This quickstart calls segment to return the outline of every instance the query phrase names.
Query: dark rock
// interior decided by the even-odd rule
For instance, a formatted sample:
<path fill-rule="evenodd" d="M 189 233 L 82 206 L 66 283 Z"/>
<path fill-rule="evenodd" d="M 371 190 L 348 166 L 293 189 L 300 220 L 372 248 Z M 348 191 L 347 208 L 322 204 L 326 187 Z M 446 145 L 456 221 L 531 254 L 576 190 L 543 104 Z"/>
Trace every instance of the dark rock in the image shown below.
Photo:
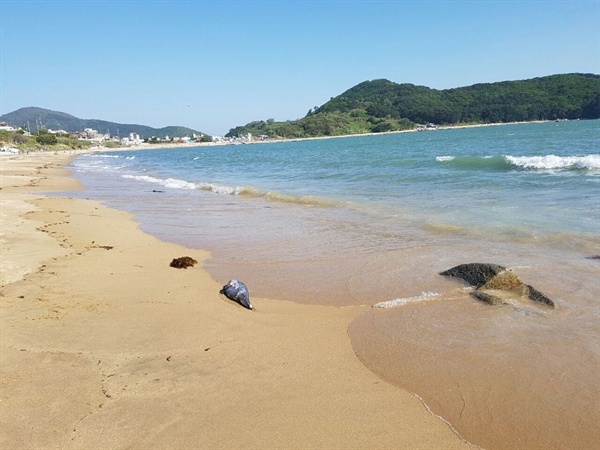
<path fill-rule="evenodd" d="M 482 286 L 492 278 L 502 272 L 508 270 L 504 267 L 496 264 L 478 263 L 470 263 L 456 266 L 452 268 L 440 273 L 440 275 L 452 277 L 461 278 L 469 284 L 478 288 Z"/>
<path fill-rule="evenodd" d="M 470 294 L 476 299 L 491 305 L 510 304 L 515 300 L 526 298 L 533 301 L 555 308 L 555 302 L 538 290 L 531 286 L 524 284 L 514 272 L 500 265 L 483 263 L 470 263 L 456 266 L 452 268 L 440 273 L 441 275 L 459 278 L 465 281 L 470 285 L 474 286 L 475 290 Z"/>
<path fill-rule="evenodd" d="M 174 258 L 170 264 L 170 267 L 187 269 L 189 267 L 193 267 L 196 263 L 197 265 L 197 261 L 190 257 L 185 256 L 187 257 Z"/>
<path fill-rule="evenodd" d="M 538 290 L 533 287 L 529 285 L 525 285 L 528 291 L 528 298 L 533 301 L 539 302 L 545 304 L 554 308 L 556 306 L 554 301 L 549 298 Z"/>

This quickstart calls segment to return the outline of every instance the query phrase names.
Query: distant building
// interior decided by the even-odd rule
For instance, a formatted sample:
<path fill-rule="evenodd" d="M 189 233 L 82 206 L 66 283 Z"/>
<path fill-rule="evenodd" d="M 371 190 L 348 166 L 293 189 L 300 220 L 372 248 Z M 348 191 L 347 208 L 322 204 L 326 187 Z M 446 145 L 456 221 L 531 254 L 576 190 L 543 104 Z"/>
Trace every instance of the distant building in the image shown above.
<path fill-rule="evenodd" d="M 126 146 L 141 145 L 143 141 L 140 137 L 139 134 L 133 132 L 129 134 L 129 137 L 121 139 L 121 145 Z"/>
<path fill-rule="evenodd" d="M 17 130 L 13 127 L 9 125 L 5 122 L 0 122 L 0 130 L 7 131 L 15 131 Z"/>

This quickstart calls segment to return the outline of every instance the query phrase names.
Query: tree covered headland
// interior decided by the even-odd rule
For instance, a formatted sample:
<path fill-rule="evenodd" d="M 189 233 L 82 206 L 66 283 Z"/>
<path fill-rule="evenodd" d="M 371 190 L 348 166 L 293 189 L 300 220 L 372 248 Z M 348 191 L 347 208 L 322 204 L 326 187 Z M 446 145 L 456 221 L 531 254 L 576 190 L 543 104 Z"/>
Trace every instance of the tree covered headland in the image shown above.
<path fill-rule="evenodd" d="M 69 132 L 80 132 L 87 128 L 94 129 L 103 134 L 105 133 L 111 136 L 126 137 L 131 133 L 139 134 L 144 139 L 158 138 L 163 139 L 168 136 L 175 136 L 179 137 L 197 135 L 209 136 L 204 133 L 183 126 L 169 126 L 161 128 L 155 128 L 143 125 L 118 123 L 95 119 L 81 119 L 66 113 L 37 107 L 25 107 L 0 116 L 0 121 L 6 122 L 16 128 L 21 128 L 35 134 L 45 130 L 63 130 Z"/>
<path fill-rule="evenodd" d="M 600 74 L 561 74 L 525 80 L 478 84 L 466 87 L 442 90 L 409 84 L 399 84 L 383 79 L 362 82 L 321 106 L 310 110 L 306 116 L 295 121 L 277 122 L 272 119 L 265 121 L 256 121 L 231 129 L 226 136 L 231 137 L 246 135 L 263 136 L 270 138 L 295 138 L 398 131 L 415 128 L 417 124 L 429 124 L 444 125 L 478 123 L 498 123 L 566 119 L 600 119 Z"/>

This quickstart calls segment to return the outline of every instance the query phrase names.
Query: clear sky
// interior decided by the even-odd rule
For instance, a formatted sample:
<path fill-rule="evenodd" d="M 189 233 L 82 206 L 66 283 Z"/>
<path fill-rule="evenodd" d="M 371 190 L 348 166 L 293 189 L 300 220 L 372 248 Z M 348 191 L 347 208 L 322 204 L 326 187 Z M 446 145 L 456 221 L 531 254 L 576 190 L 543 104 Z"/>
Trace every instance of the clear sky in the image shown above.
<path fill-rule="evenodd" d="M 407 0 L 369 1 L 324 0 L 278 1 L 184 1 L 122 0 L 116 1 L 0 0 L 0 114 L 30 105 L 60 111 L 82 118 L 153 126 L 182 125 L 211 134 L 224 134 L 231 128 L 255 120 L 295 120 L 362 81 L 381 78 L 442 89 L 487 82 L 523 79 L 560 73 L 600 73 L 600 0 L 440 1 Z"/>

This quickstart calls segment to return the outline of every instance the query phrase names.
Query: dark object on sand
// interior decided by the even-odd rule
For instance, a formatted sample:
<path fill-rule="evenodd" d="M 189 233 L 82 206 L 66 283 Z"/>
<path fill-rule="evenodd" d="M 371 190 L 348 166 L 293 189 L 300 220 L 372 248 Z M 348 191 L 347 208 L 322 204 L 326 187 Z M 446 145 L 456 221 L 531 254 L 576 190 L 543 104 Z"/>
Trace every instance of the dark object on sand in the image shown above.
<path fill-rule="evenodd" d="M 254 308 L 250 302 L 249 292 L 246 286 L 243 282 L 233 279 L 220 290 L 220 294 L 224 295 L 231 300 L 235 301 L 246 308 L 251 310 Z"/>
<path fill-rule="evenodd" d="M 190 257 L 184 256 L 186 257 L 174 258 L 170 264 L 171 267 L 178 268 L 182 268 L 186 269 L 189 267 L 193 267 L 196 263 L 197 265 L 197 261 Z"/>
<path fill-rule="evenodd" d="M 441 273 L 439 275 L 460 278 L 476 288 L 472 294 L 476 299 L 492 305 L 507 304 L 510 297 L 526 297 L 533 301 L 555 308 L 555 302 L 533 287 L 522 282 L 514 272 L 500 265 L 483 263 L 470 263 L 456 266 Z"/>

